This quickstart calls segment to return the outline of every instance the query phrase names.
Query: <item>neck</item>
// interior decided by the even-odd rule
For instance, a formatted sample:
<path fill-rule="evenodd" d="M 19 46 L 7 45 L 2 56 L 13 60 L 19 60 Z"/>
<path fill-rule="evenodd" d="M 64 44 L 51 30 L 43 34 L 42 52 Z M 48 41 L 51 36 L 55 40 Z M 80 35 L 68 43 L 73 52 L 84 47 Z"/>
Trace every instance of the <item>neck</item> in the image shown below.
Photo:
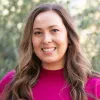
<path fill-rule="evenodd" d="M 42 63 L 42 67 L 45 69 L 50 70 L 58 70 L 63 68 L 64 66 L 64 62 L 56 62 L 58 63 L 55 62 L 53 63 Z"/>

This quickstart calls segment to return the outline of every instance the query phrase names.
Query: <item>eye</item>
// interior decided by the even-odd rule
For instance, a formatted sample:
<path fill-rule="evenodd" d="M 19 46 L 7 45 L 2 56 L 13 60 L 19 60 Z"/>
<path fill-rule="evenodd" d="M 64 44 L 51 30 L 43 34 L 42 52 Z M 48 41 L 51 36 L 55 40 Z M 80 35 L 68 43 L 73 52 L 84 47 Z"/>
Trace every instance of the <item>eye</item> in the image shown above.
<path fill-rule="evenodd" d="M 39 31 L 33 33 L 36 35 L 39 35 L 43 33 L 41 32 L 37 32 Z"/>
<path fill-rule="evenodd" d="M 56 29 L 52 29 L 53 32 L 58 32 L 60 30 Z"/>

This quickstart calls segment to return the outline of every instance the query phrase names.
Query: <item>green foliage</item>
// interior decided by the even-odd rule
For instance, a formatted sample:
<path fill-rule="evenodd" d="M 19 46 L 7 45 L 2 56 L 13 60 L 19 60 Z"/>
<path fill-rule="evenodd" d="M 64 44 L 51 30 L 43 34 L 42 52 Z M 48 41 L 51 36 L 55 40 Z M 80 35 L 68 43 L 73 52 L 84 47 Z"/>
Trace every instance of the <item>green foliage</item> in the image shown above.
<path fill-rule="evenodd" d="M 14 68 L 15 68 L 16 64 L 17 64 L 18 56 L 18 47 L 21 35 L 23 28 L 24 27 L 22 27 L 25 21 L 28 14 L 28 11 L 30 11 L 33 5 L 34 7 L 35 3 L 35 2 L 30 1 L 26 0 L 9 0 L 7 5 L 3 4 L 1 6 L 0 12 L 1 10 L 0 19 L 1 17 L 0 22 L 0 69 L 1 69 L 0 73 L 0 77 L 1 77 L 8 71 Z"/>
<path fill-rule="evenodd" d="M 90 59 L 93 66 L 95 70 L 100 71 L 100 60 L 99 62 L 100 58 L 100 4 L 99 0 L 93 0 L 92 2 L 88 2 L 86 6 L 86 7 L 83 12 L 77 15 L 77 19 L 79 23 L 78 25 L 79 29 L 82 29 L 80 30 L 84 32 L 82 33 L 87 35 L 87 36 L 85 41 L 83 45 L 84 45 L 84 49 L 89 59 Z M 87 31 L 89 32 L 86 32 Z"/>

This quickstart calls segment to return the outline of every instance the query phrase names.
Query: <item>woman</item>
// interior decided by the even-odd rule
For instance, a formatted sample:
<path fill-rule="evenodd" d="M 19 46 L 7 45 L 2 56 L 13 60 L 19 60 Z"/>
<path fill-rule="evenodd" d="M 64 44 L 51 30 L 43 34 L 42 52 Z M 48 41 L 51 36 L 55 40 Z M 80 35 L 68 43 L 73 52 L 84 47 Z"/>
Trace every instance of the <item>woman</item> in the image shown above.
<path fill-rule="evenodd" d="M 28 18 L 25 28 L 23 36 L 20 47 L 20 61 L 16 69 L 8 73 L 1 81 L 0 86 L 1 96 L 1 100 L 99 100 L 100 98 L 100 75 L 90 70 L 91 67 L 89 63 L 85 57 L 83 55 L 80 48 L 80 42 L 72 21 L 69 15 L 63 7 L 57 4 L 41 4 L 36 8 L 32 11 Z"/>

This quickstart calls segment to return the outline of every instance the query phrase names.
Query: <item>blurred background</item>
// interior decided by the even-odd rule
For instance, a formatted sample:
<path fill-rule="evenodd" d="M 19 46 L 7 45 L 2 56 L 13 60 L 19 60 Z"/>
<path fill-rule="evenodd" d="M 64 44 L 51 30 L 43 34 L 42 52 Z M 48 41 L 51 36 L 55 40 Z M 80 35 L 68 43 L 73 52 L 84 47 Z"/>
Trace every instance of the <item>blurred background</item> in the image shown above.
<path fill-rule="evenodd" d="M 82 47 L 83 51 L 87 54 L 86 55 L 91 62 L 93 66 L 94 70 L 100 71 L 100 0 L 0 0 L 0 80 L 4 75 L 6 73 L 16 67 L 18 59 L 18 49 L 20 38 L 22 35 L 24 25 L 27 17 L 32 8 L 41 3 L 47 2 L 52 3 L 59 3 L 63 5 L 68 10 L 72 17 L 74 21 L 77 28 L 77 30 L 79 34 Z"/>

